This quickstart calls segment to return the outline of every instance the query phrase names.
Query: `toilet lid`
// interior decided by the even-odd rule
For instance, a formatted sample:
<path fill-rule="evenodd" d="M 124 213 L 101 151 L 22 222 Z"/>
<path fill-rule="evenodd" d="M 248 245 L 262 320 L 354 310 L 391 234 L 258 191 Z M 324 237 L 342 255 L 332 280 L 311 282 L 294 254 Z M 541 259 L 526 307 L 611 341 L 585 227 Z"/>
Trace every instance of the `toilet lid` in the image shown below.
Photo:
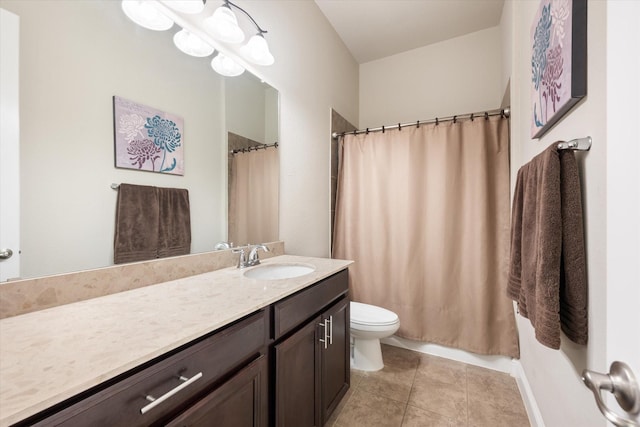
<path fill-rule="evenodd" d="M 367 325 L 390 325 L 398 322 L 398 316 L 393 312 L 384 308 L 367 304 L 352 301 L 350 304 L 350 319 L 352 323 Z"/>

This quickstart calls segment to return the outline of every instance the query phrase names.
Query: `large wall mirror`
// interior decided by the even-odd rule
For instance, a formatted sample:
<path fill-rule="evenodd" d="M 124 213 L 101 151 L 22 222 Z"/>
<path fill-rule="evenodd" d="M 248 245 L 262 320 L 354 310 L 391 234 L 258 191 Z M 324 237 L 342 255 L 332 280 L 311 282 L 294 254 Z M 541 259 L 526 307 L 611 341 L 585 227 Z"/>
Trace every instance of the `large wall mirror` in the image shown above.
<path fill-rule="evenodd" d="M 191 205 L 192 253 L 212 251 L 218 241 L 229 241 L 229 225 L 238 222 L 229 215 L 230 154 L 229 135 L 236 135 L 256 145 L 271 145 L 278 140 L 278 91 L 247 72 L 238 77 L 221 77 L 209 65 L 211 58 L 195 58 L 185 55 L 173 46 L 172 37 L 180 28 L 157 32 L 139 28 L 122 13 L 119 1 L 105 0 L 80 1 L 74 0 L 3 0 L 0 6 L 20 17 L 20 162 L 21 278 L 28 278 L 113 265 L 113 243 L 117 192 L 110 184 L 126 183 L 188 189 Z M 114 168 L 113 114 L 112 99 L 114 95 L 180 116 L 184 122 L 184 176 Z M 241 239 L 233 242 L 238 245 L 247 243 Z"/>

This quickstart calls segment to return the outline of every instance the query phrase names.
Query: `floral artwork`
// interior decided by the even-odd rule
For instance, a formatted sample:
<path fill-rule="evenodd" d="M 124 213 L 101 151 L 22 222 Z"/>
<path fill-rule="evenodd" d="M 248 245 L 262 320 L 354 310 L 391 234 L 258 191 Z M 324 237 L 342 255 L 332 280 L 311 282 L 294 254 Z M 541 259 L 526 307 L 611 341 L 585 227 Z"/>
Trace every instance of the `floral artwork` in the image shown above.
<path fill-rule="evenodd" d="M 180 175 L 184 175 L 183 156 L 183 122 L 182 118 L 128 100 L 114 95 L 113 100 L 114 110 L 115 166 L 117 167 Z"/>
<path fill-rule="evenodd" d="M 542 0 L 531 30 L 531 79 L 532 85 L 531 132 L 532 138 L 539 138 L 558 121 L 574 105 L 586 94 L 586 61 L 576 61 L 576 54 L 581 54 L 582 49 L 586 59 L 586 0 Z M 574 38 L 583 34 L 582 28 L 574 28 L 574 25 L 582 26 L 582 16 L 584 16 L 584 42 L 581 38 L 577 44 Z"/>

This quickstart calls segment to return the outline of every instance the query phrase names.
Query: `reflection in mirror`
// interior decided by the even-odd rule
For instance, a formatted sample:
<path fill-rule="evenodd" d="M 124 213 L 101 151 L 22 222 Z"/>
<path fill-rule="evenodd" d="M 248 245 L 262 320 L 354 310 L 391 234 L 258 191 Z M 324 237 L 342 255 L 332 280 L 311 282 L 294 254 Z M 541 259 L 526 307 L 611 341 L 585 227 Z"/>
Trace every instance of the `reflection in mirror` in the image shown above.
<path fill-rule="evenodd" d="M 229 216 L 228 229 L 228 241 L 238 245 L 274 241 L 278 239 L 279 158 L 277 150 L 278 93 L 271 87 L 255 79 L 247 78 L 247 82 L 227 79 L 226 90 L 226 110 L 227 137 L 229 153 L 228 166 L 228 180 L 229 184 L 228 207 Z"/>
<path fill-rule="evenodd" d="M 33 0 L 3 0 L 1 6 L 20 17 L 20 162 L 21 278 L 28 278 L 113 265 L 115 210 L 117 193 L 109 185 L 124 183 L 188 189 L 191 205 L 192 253 L 211 251 L 217 242 L 228 240 L 228 161 L 227 132 L 233 132 L 259 142 L 277 142 L 277 108 L 266 108 L 266 98 L 273 97 L 277 101 L 277 92 L 246 72 L 238 78 L 222 78 L 210 68 L 210 58 L 193 58 L 175 48 L 171 38 L 180 28 L 158 33 L 140 28 L 123 14 L 119 1 Z M 115 168 L 112 99 L 115 95 L 180 116 L 184 121 L 184 176 Z M 260 92 L 243 88 L 245 84 L 262 87 Z M 254 113 L 252 109 L 259 105 L 261 113 Z M 263 129 L 261 134 L 252 133 L 256 129 Z"/>

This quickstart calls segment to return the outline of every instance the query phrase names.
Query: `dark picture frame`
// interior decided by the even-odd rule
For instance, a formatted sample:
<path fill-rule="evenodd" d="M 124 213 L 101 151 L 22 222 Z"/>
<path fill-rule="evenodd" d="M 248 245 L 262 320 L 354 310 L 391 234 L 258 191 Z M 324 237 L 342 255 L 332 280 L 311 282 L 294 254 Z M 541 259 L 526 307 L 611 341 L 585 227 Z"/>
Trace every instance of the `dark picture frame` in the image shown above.
<path fill-rule="evenodd" d="M 587 0 L 542 0 L 531 28 L 531 138 L 539 139 L 564 117 L 587 93 Z"/>

